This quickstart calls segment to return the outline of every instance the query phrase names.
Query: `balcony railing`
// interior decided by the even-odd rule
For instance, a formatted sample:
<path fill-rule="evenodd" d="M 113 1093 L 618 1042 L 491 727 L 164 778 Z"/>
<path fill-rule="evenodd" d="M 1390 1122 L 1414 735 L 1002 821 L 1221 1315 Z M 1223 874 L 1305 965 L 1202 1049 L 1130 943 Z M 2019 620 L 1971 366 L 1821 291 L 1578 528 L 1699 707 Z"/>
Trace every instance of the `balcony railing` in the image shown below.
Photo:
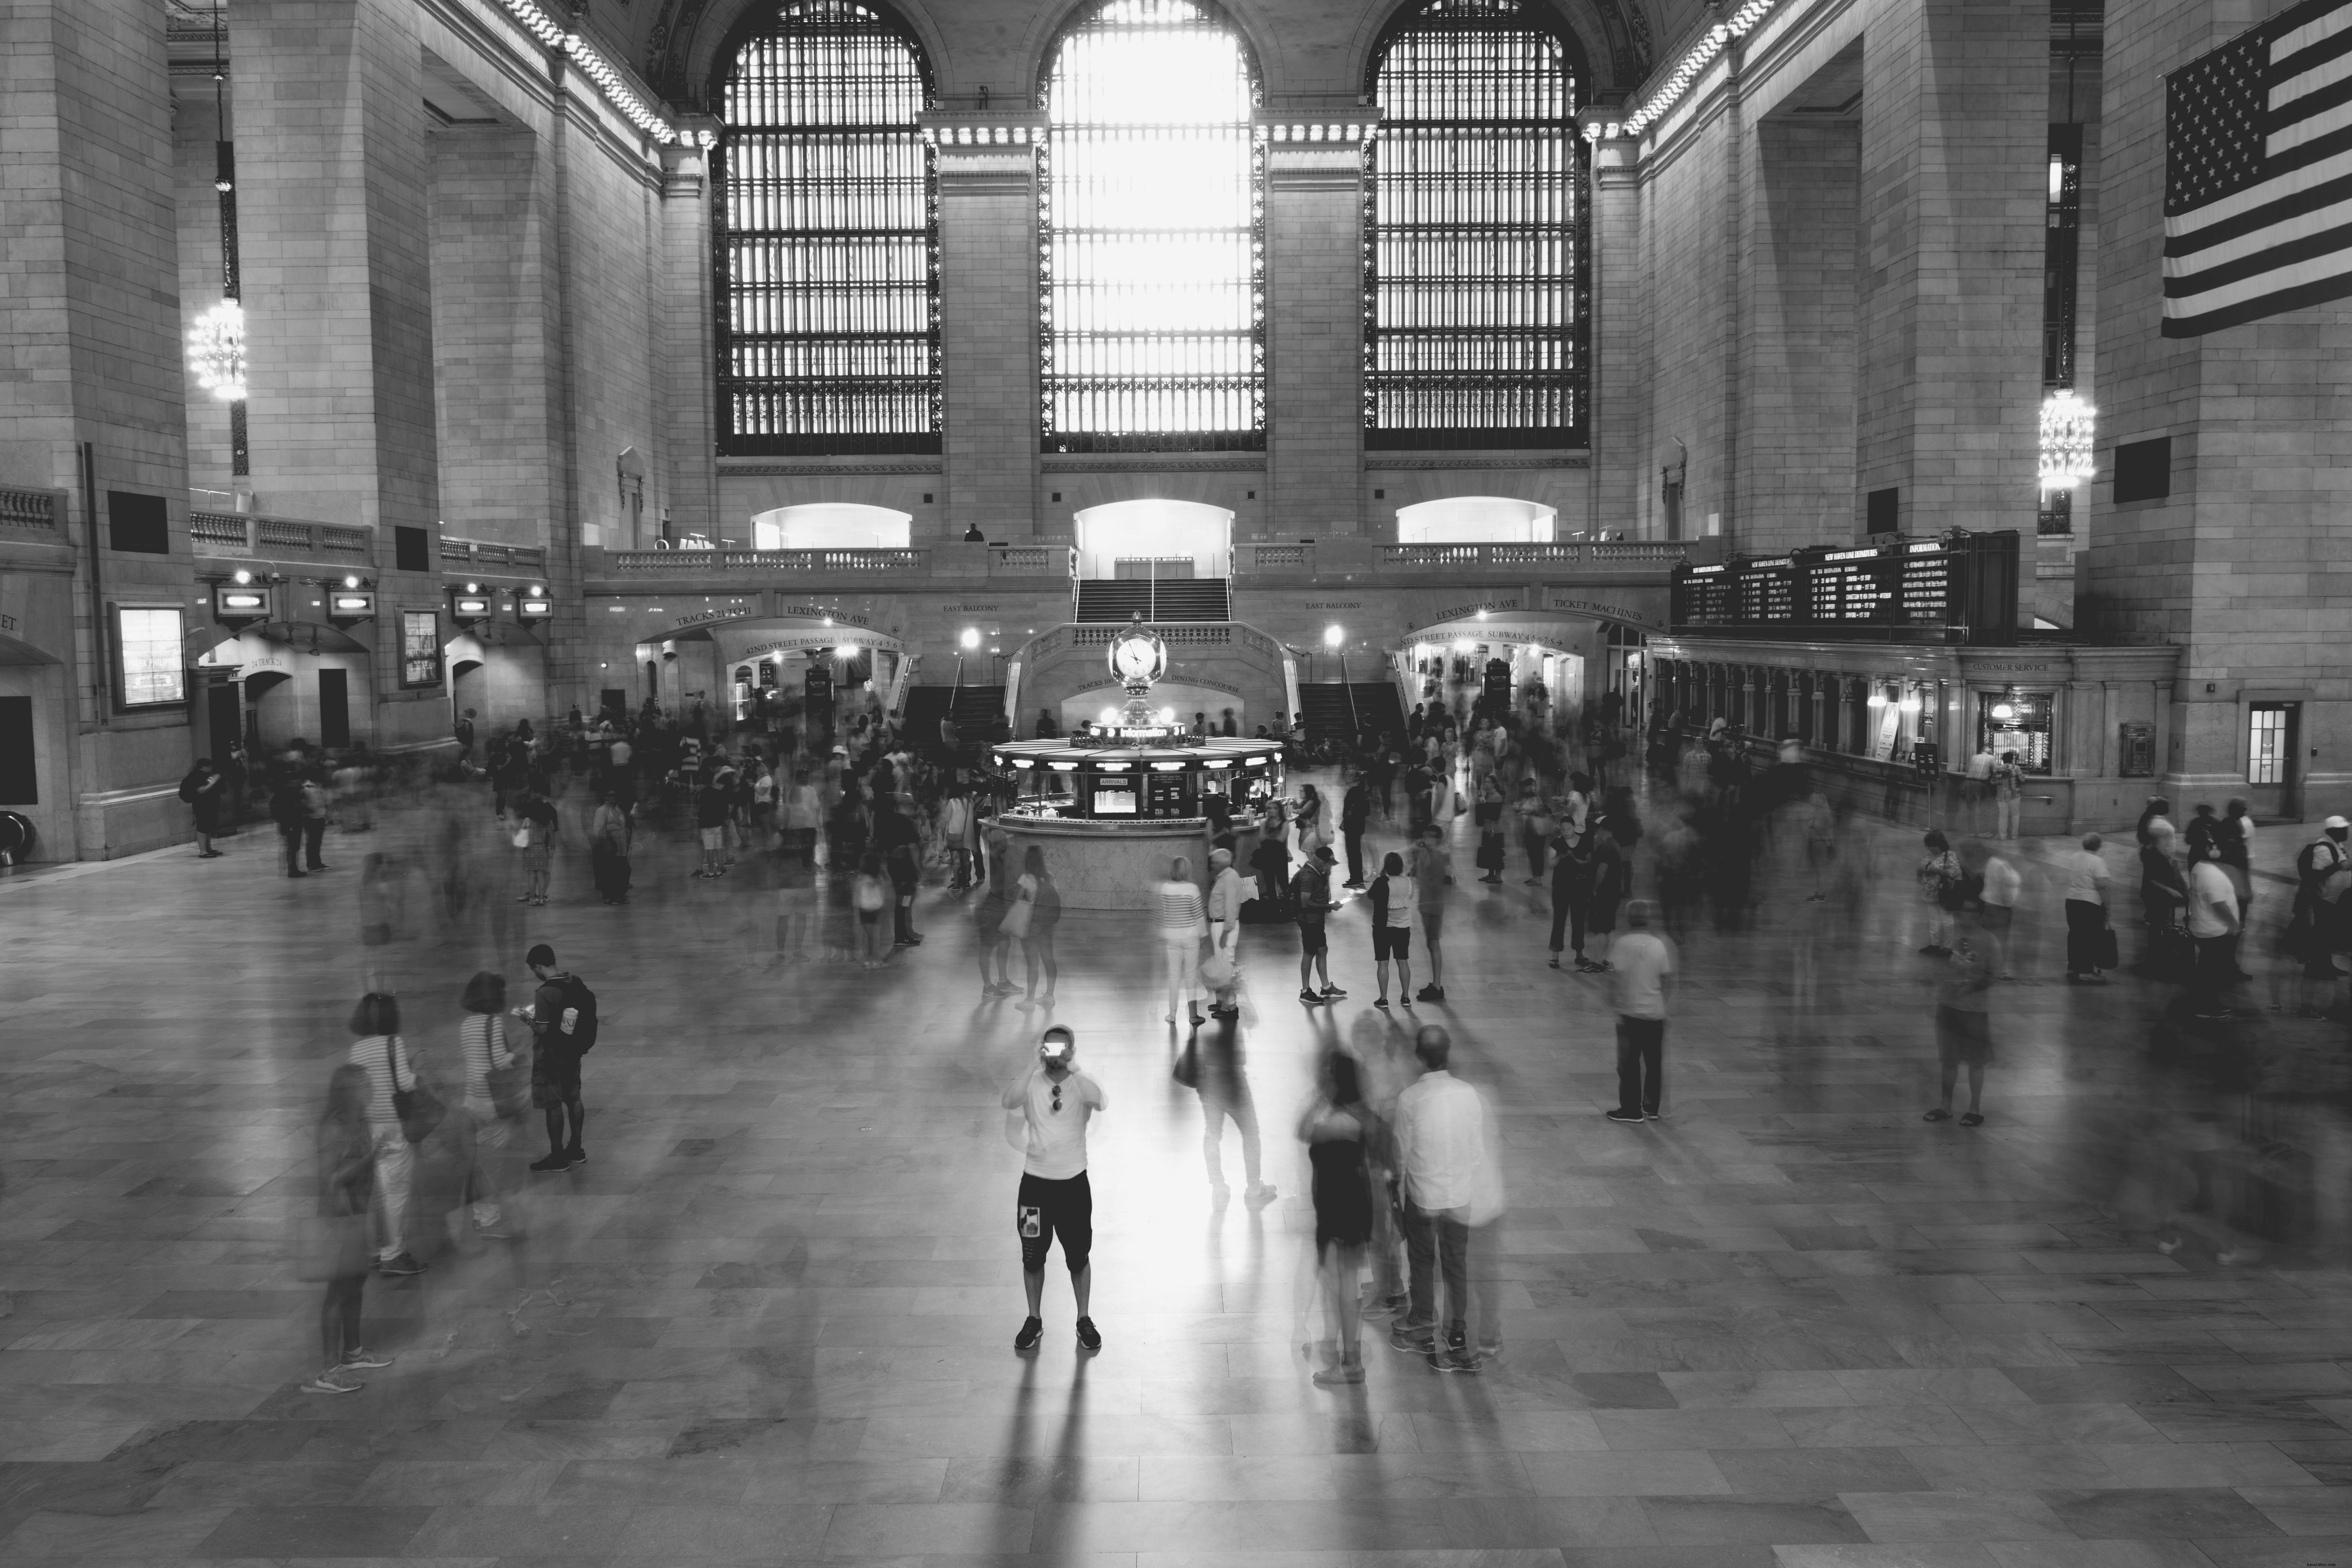
<path fill-rule="evenodd" d="M 278 558 L 289 555 L 313 556 L 365 564 L 373 562 L 374 533 L 371 528 L 257 515 L 200 510 L 190 513 L 190 536 L 194 552 L 205 555 Z"/>
<path fill-rule="evenodd" d="M 541 574 L 546 569 L 546 552 L 543 547 L 456 538 L 444 534 L 440 542 L 440 553 L 444 566 L 479 571 L 510 571 Z"/>
<path fill-rule="evenodd" d="M 926 574 L 929 552 L 920 549 L 848 548 L 800 550 L 677 550 L 610 552 L 604 559 L 608 569 L 617 572 L 647 572 L 671 575 L 694 575 L 716 573 L 753 572 L 817 574 L 840 574 L 867 575 Z"/>
<path fill-rule="evenodd" d="M 1550 570 L 1672 565 L 1686 559 L 1686 546 L 1679 541 L 1614 541 L 1527 543 L 1385 544 L 1375 547 L 1375 567 L 1381 571 L 1477 570 Z"/>
<path fill-rule="evenodd" d="M 62 540 L 66 491 L 0 486 L 0 528 L 26 531 Z"/>

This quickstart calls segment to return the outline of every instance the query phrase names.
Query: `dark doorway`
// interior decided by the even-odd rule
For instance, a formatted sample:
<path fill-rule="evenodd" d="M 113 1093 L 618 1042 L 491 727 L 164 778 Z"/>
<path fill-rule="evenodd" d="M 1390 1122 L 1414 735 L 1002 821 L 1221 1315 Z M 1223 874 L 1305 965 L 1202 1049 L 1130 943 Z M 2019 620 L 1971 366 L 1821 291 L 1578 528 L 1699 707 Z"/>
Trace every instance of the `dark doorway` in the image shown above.
<path fill-rule="evenodd" d="M 320 745 L 331 750 L 347 749 L 351 744 L 347 670 L 327 667 L 318 671 Z"/>
<path fill-rule="evenodd" d="M 33 706 L 31 696 L 0 696 L 0 805 L 25 805 L 38 804 Z"/>
<path fill-rule="evenodd" d="M 627 710 L 627 694 L 623 689 L 602 689 L 600 695 L 600 713 L 617 719 L 625 717 Z"/>
<path fill-rule="evenodd" d="M 216 765 L 226 764 L 230 746 L 240 739 L 243 730 L 242 705 L 238 682 L 231 679 L 204 688 L 206 732 L 204 742 L 207 754 Z"/>

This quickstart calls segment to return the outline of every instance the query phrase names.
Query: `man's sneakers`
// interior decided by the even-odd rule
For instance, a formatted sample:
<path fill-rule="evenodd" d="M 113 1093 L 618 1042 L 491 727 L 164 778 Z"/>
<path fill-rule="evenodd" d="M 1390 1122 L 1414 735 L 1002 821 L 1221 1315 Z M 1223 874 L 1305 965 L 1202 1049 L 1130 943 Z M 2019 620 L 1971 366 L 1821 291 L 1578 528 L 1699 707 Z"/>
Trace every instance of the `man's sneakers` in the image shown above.
<path fill-rule="evenodd" d="M 1412 1325 L 1400 1319 L 1391 1331 L 1389 1341 L 1393 1349 L 1411 1353 L 1429 1353 L 1436 1348 L 1434 1330 L 1427 1325 Z"/>
<path fill-rule="evenodd" d="M 1076 1331 L 1077 1342 L 1081 1348 L 1089 1352 L 1098 1352 L 1102 1346 L 1102 1338 L 1091 1317 L 1081 1316 L 1076 1321 Z"/>
<path fill-rule="evenodd" d="M 553 1152 L 541 1159 L 530 1163 L 529 1170 L 538 1173 L 551 1173 L 567 1170 L 572 1166 L 572 1161 L 568 1152 Z"/>
<path fill-rule="evenodd" d="M 1423 1358 L 1433 1370 L 1444 1373 L 1475 1374 L 1482 1371 L 1483 1362 L 1479 1355 L 1464 1346 L 1452 1346 L 1441 1351 L 1433 1348 Z"/>
<path fill-rule="evenodd" d="M 572 1165 L 584 1164 L 588 1158 L 580 1143 L 573 1143 L 565 1152 L 565 1156 Z"/>
<path fill-rule="evenodd" d="M 1365 1373 L 1360 1360 L 1353 1357 L 1346 1357 L 1337 1365 L 1317 1371 L 1310 1379 L 1317 1387 L 1329 1387 L 1360 1384 L 1365 1381 Z"/>
<path fill-rule="evenodd" d="M 1024 1352 L 1034 1350 L 1042 1340 L 1044 1329 L 1042 1319 L 1036 1316 L 1026 1317 L 1014 1341 L 1015 1352 Z"/>
<path fill-rule="evenodd" d="M 339 1364 L 341 1371 L 387 1368 L 394 1363 L 394 1359 L 362 1348 L 354 1348 L 345 1353 Z"/>
<path fill-rule="evenodd" d="M 1344 989 L 1327 984 L 1321 989 L 1321 995 L 1328 1001 L 1346 998 L 1348 994 Z"/>
<path fill-rule="evenodd" d="M 300 1385 L 303 1393 L 328 1394 L 353 1394 L 362 1390 L 364 1385 L 338 1368 L 330 1368 L 320 1372 L 315 1377 Z"/>
<path fill-rule="evenodd" d="M 1246 1205 L 1252 1208 L 1262 1208 L 1275 1200 L 1278 1194 L 1276 1187 L 1267 1184 L 1260 1183 L 1248 1187 L 1244 1195 Z"/>
<path fill-rule="evenodd" d="M 1326 999 L 1311 989 L 1302 988 L 1298 994 L 1299 999 L 1304 1005 L 1322 1005 Z"/>
<path fill-rule="evenodd" d="M 1646 1117 L 1639 1111 L 1629 1112 L 1620 1108 L 1612 1108 L 1604 1113 L 1607 1119 L 1616 1122 L 1639 1124 L 1646 1121 Z"/>
<path fill-rule="evenodd" d="M 403 1277 L 417 1275 L 425 1271 L 425 1266 L 404 1250 L 391 1258 L 380 1258 L 375 1265 L 376 1271 L 386 1276 Z"/>
<path fill-rule="evenodd" d="M 1442 1002 L 1445 1000 L 1445 993 L 1443 987 L 1434 984 L 1430 984 L 1414 994 L 1417 1000 L 1426 1002 Z"/>

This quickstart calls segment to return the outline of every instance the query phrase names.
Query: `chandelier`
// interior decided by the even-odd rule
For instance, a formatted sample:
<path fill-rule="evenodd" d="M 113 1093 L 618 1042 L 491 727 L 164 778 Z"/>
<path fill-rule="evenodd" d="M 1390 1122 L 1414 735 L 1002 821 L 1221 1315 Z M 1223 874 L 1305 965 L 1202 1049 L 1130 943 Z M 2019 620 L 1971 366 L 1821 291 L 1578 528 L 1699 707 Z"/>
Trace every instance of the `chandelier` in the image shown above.
<path fill-rule="evenodd" d="M 2073 489 L 2090 480 L 2094 474 L 2094 440 L 2095 410 L 2069 388 L 2050 393 L 2042 405 L 2039 423 L 2039 483 L 2043 491 Z"/>
<path fill-rule="evenodd" d="M 189 365 L 197 384 L 221 401 L 240 402 L 247 398 L 245 321 L 240 302 L 225 299 L 199 316 L 188 331 Z"/>

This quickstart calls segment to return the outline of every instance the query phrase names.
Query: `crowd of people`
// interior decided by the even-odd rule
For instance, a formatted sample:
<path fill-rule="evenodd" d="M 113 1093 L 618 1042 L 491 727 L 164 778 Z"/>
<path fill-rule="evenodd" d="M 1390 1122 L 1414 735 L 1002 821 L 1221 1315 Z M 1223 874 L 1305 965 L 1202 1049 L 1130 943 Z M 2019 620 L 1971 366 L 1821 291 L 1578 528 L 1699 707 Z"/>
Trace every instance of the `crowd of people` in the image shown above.
<path fill-rule="evenodd" d="M 1885 862 L 1790 742 L 1766 752 L 1723 721 L 1684 735 L 1652 731 L 1645 778 L 1628 773 L 1630 729 L 1480 705 L 1416 710 L 1402 734 L 1342 741 L 1337 771 L 1264 803 L 1254 825 L 1213 811 L 1204 868 L 1177 858 L 1151 899 L 1174 1079 L 1200 1100 L 1204 1170 L 1216 1205 L 1229 1202 L 1225 1134 L 1238 1134 L 1244 1202 L 1273 1204 L 1243 1037 L 1247 980 L 1277 932 L 1297 931 L 1299 1002 L 1325 1039 L 1314 1098 L 1296 1123 L 1308 1162 L 1324 1326 L 1317 1383 L 1335 1388 L 1362 1381 L 1362 1321 L 1388 1317 L 1391 1342 L 1447 1373 L 1475 1372 L 1500 1349 L 1492 1255 L 1504 1195 L 1491 1110 L 1452 1073 L 1450 1028 L 1431 1016 L 1339 1040 L 1330 1019 L 1356 977 L 1374 1017 L 1448 1005 L 1445 950 L 1449 910 L 1496 898 L 1524 904 L 1547 932 L 1547 963 L 1592 984 L 1580 1005 L 1615 1021 L 1616 1123 L 1666 1120 L 1667 1019 L 1688 944 L 1756 930 L 1790 944 L 1791 1005 L 1811 1005 L 1825 932 L 1851 941 Z M 995 783 L 953 749 L 910 746 L 886 715 L 857 721 L 831 745 L 720 732 L 648 706 L 639 713 L 492 734 L 478 764 L 470 726 L 438 782 L 294 744 L 239 782 L 201 765 L 186 790 L 200 826 L 216 830 L 247 788 L 271 803 L 292 872 L 312 873 L 330 822 L 364 833 L 386 794 L 439 791 L 422 865 L 372 847 L 360 864 L 362 995 L 319 1131 L 320 1199 L 304 1259 L 326 1285 L 319 1394 L 349 1392 L 378 1358 L 358 1336 L 364 1278 L 415 1273 L 419 1191 L 487 1242 L 521 1243 L 508 1202 L 520 1183 L 585 1162 L 580 1059 L 597 1034 L 594 995 L 541 943 L 524 955 L 537 984 L 530 1005 L 509 1012 L 499 973 L 474 974 L 446 1064 L 401 1034 L 395 947 L 417 904 L 500 945 L 517 933 L 495 907 L 578 896 L 579 848 L 603 902 L 625 902 L 641 839 L 691 848 L 691 880 L 747 880 L 777 899 L 776 958 L 887 965 L 924 942 L 916 913 L 969 915 L 982 999 L 1049 1014 L 1057 1003 L 1061 895 L 1045 849 L 1013 850 Z M 2019 909 L 2063 930 L 2066 982 L 2104 984 L 2123 966 L 2116 938 L 2119 876 L 2097 834 L 2053 851 L 2017 843 L 1997 760 L 1904 872 L 1938 1073 L 1927 1122 L 1983 1126 L 1986 1076 L 2005 1037 L 2000 987 L 2020 977 Z M 2242 937 L 2253 915 L 2252 821 L 2242 800 L 2196 807 L 2184 832 L 2155 799 L 2137 825 L 2139 923 L 2132 970 L 2179 984 L 2150 1053 L 2219 1092 L 2250 1095 L 2262 1072 Z M 1057 1237 L 1074 1282 L 1079 1344 L 1102 1344 L 1089 1305 L 1092 1195 L 1086 1183 L 1086 1125 L 1109 1100 L 1076 1064 L 1076 1031 L 1045 1027 L 1036 1068 L 1004 1091 L 1027 1158 L 1017 1208 L 1029 1308 L 1015 1345 L 1040 1342 L 1044 1259 Z M 2299 851 L 2272 982 L 2273 1012 L 2343 1017 L 2336 955 L 2352 933 L 2352 846 L 2334 817 Z M 2170 1247 L 2218 1205 L 2217 1251 L 2238 1258 L 2294 1204 L 2273 1194 L 2269 1223 L 2244 1217 L 2244 1202 L 2147 1200 Z M 2210 1131 L 2187 1163 L 2200 1190 L 2251 1184 L 2240 1138 Z M 487 811 L 517 862 L 504 880 L 473 862 L 453 798 Z M 1370 952 L 1333 954 L 1334 920 L 1359 895 Z M 547 1152 L 527 1160 L 525 1121 L 545 1117 Z"/>

